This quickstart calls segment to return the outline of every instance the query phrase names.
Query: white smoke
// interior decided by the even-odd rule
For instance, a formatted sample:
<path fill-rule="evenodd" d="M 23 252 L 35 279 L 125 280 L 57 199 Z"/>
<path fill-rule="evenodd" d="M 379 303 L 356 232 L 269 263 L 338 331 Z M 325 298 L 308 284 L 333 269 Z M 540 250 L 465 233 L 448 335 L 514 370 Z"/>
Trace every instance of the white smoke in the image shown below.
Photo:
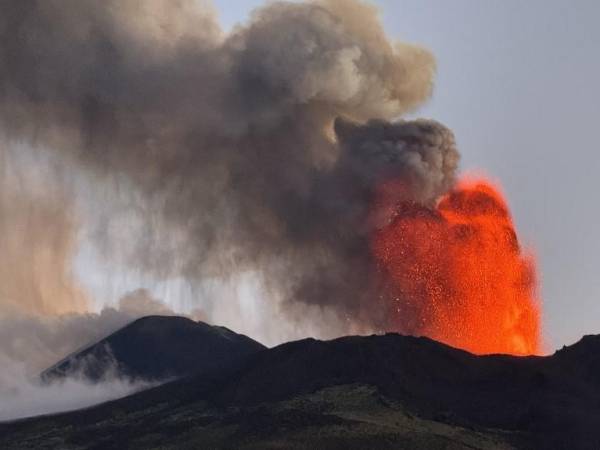
<path fill-rule="evenodd" d="M 119 397 L 149 386 L 149 383 L 122 378 L 117 372 L 108 370 L 103 380 L 97 383 L 92 383 L 80 377 L 74 376 L 47 384 L 41 382 L 39 375 L 43 370 L 59 361 L 71 353 L 96 342 L 134 320 L 145 315 L 175 315 L 172 311 L 141 289 L 123 297 L 116 308 L 105 308 L 99 313 L 72 313 L 53 316 L 45 316 L 23 313 L 0 316 L 0 386 L 0 420 L 67 410 L 81 407 Z"/>

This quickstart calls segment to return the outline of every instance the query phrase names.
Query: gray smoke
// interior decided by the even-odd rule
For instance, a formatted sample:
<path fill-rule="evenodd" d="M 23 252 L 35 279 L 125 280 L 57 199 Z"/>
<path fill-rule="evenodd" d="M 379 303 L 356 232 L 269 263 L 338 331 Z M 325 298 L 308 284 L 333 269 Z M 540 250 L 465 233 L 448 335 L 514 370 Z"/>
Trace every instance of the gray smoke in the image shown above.
<path fill-rule="evenodd" d="M 250 21 L 227 34 L 220 30 L 211 8 L 190 0 L 0 0 L 0 128 L 8 141 L 22 141 L 43 151 L 57 152 L 98 182 L 129 186 L 146 232 L 123 236 L 101 227 L 96 236 L 107 257 L 122 258 L 159 277 L 168 273 L 194 280 L 210 277 L 226 277 L 247 271 L 258 272 L 272 297 L 293 320 L 301 320 L 305 304 L 334 313 L 340 323 L 359 322 L 374 330 L 386 326 L 386 310 L 373 305 L 380 298 L 368 251 L 368 232 L 379 223 L 368 220 L 376 188 L 389 179 L 402 180 L 402 198 L 429 204 L 452 185 L 458 157 L 451 131 L 434 121 L 392 121 L 415 108 L 431 95 L 435 63 L 429 51 L 387 39 L 373 7 L 355 0 L 327 0 L 302 3 L 274 2 L 254 12 Z"/>

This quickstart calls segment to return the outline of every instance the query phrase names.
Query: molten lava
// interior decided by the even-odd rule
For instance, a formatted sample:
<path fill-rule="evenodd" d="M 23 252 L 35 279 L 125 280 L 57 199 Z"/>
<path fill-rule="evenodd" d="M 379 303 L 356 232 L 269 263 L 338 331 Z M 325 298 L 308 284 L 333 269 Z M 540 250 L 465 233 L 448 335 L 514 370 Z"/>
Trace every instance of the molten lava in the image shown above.
<path fill-rule="evenodd" d="M 506 203 L 497 189 L 487 181 L 463 180 L 432 209 L 413 203 L 401 203 L 396 206 L 394 215 L 390 223 L 377 231 L 372 238 L 372 250 L 378 265 L 391 286 L 393 323 L 397 330 L 426 336 L 478 354 L 501 353 L 520 355 L 541 353 L 540 305 L 537 296 L 537 284 L 534 258 L 521 250 Z"/>

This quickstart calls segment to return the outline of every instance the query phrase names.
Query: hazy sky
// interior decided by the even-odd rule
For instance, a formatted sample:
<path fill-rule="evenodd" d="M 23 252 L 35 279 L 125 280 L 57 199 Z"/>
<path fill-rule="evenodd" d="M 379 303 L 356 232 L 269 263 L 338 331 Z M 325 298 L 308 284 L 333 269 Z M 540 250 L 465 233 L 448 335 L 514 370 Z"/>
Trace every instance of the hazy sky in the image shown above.
<path fill-rule="evenodd" d="M 382 16 L 389 35 L 425 45 L 436 55 L 438 62 L 437 86 L 432 101 L 416 115 L 436 118 L 454 129 L 463 157 L 463 168 L 481 168 L 501 182 L 508 197 L 523 241 L 533 246 L 538 254 L 543 285 L 544 320 L 548 347 L 553 348 L 576 341 L 583 333 L 600 333 L 600 237 L 596 230 L 600 221 L 600 208 L 597 196 L 600 191 L 600 147 L 598 137 L 600 113 L 600 26 L 600 2 L 593 0 L 565 1 L 553 0 L 503 1 L 452 0 L 379 0 Z M 245 19 L 251 9 L 264 2 L 254 0 L 216 0 L 222 24 L 227 27 Z"/>

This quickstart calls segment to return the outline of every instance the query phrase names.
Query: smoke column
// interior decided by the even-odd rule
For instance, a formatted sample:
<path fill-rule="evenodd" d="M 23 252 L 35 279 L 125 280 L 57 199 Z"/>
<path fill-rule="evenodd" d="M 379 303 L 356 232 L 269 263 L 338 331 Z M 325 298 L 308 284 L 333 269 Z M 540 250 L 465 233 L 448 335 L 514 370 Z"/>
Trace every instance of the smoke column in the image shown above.
<path fill-rule="evenodd" d="M 387 39 L 374 7 L 356 0 L 323 0 L 303 3 L 275 2 L 255 11 L 248 23 L 224 34 L 209 6 L 190 0 L 45 0 L 0 0 L 0 127 L 7 143 L 21 143 L 60 157 L 99 185 L 128 185 L 148 233 L 98 232 L 97 243 L 107 257 L 126 262 L 155 277 L 176 276 L 191 280 L 231 277 L 248 271 L 258 274 L 269 296 L 291 324 L 325 314 L 340 332 L 395 330 L 420 334 L 430 329 L 413 325 L 428 318 L 418 308 L 400 316 L 396 312 L 397 287 L 389 289 L 391 276 L 377 265 L 381 258 L 371 242 L 401 202 L 432 210 L 454 186 L 459 157 L 452 133 L 441 124 L 429 120 L 399 121 L 401 115 L 416 108 L 431 95 L 435 65 L 432 54 L 420 47 Z M 385 207 L 372 208 L 383 185 L 393 194 Z M 100 212 L 94 222 L 106 223 Z"/>

